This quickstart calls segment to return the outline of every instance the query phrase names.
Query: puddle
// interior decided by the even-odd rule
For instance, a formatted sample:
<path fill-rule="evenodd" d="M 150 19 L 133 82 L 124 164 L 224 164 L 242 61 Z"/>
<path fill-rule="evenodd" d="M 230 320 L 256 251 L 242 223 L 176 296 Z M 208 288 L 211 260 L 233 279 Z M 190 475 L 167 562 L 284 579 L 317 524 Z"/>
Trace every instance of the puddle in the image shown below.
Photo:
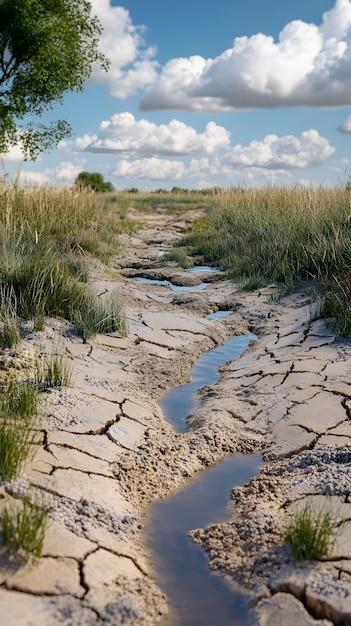
<path fill-rule="evenodd" d="M 214 313 L 207 315 L 207 318 L 210 319 L 220 319 L 225 317 L 233 313 L 233 311 L 231 310 L 227 311 L 221 310 Z"/>
<path fill-rule="evenodd" d="M 207 266 L 203 265 L 205 266 L 194 266 L 184 271 L 192 273 L 197 272 L 218 272 L 220 271 L 219 268 L 211 266 Z"/>
<path fill-rule="evenodd" d="M 211 284 L 206 282 L 200 284 L 195 286 L 177 286 L 173 284 L 167 280 L 163 280 L 151 279 L 139 277 L 133 277 L 133 279 L 127 279 L 130 280 L 137 280 L 145 283 L 157 285 L 166 285 L 170 287 L 174 291 L 198 291 L 203 289 Z"/>
<path fill-rule="evenodd" d="M 185 417 L 191 413 L 198 404 L 195 395 L 198 389 L 206 385 L 213 385 L 219 378 L 218 367 L 228 361 L 239 357 L 242 353 L 249 345 L 251 341 L 258 337 L 251 333 L 245 336 L 235 336 L 222 345 L 202 355 L 195 364 L 194 368 L 189 372 L 192 377 L 191 382 L 181 387 L 177 387 L 167 394 L 159 404 L 162 411 L 176 432 L 186 432 L 186 427 Z"/>
<path fill-rule="evenodd" d="M 152 248 L 151 249 L 151 250 L 157 253 L 157 257 L 161 257 L 163 256 L 169 251 L 170 247 L 164 246 L 156 246 Z"/>
<path fill-rule="evenodd" d="M 260 454 L 250 455 L 236 454 L 204 472 L 179 492 L 165 501 L 157 502 L 150 507 L 145 529 L 148 549 L 152 551 L 151 564 L 156 573 L 157 581 L 162 590 L 167 593 L 170 605 L 169 614 L 159 622 L 160 626 L 230 626 L 250 626 L 248 619 L 247 596 L 244 590 L 238 585 L 229 582 L 223 577 L 209 569 L 207 556 L 202 548 L 192 542 L 188 534 L 189 530 L 228 519 L 230 515 L 230 503 L 229 498 L 232 487 L 244 484 L 254 475 L 258 473 L 262 458 Z"/>

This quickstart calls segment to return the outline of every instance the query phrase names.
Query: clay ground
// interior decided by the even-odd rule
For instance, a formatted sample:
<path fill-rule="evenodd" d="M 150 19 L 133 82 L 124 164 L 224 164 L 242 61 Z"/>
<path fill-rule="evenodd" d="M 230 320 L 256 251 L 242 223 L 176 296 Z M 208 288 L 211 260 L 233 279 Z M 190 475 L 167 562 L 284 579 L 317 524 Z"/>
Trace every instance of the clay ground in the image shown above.
<path fill-rule="evenodd" d="M 42 395 L 40 406 L 41 441 L 34 459 L 21 478 L 0 487 L 1 506 L 22 493 L 29 481 L 47 493 L 51 504 L 50 522 L 41 559 L 19 567 L 2 547 L 0 555 L 0 613 L 7 618 L 3 626 L 84 626 L 100 624 L 154 625 L 167 610 L 167 599 L 154 581 L 142 541 L 143 516 L 151 500 L 167 496 L 187 479 L 229 454 L 262 450 L 266 461 L 261 473 L 247 485 L 233 490 L 233 517 L 230 522 L 192 531 L 194 539 L 207 549 L 210 566 L 243 583 L 251 591 L 251 622 L 258 625 L 351 624 L 351 474 L 351 342 L 336 339 L 317 316 L 316 303 L 306 290 L 278 300 L 273 288 L 250 293 L 237 292 L 233 283 L 212 272 L 200 277 L 174 267 L 160 267 L 157 246 L 169 244 L 180 235 L 198 214 L 190 211 L 176 217 L 162 213 L 143 218 L 145 226 L 132 237 L 123 236 L 124 250 L 109 267 L 95 266 L 95 286 L 102 298 L 117 287 L 123 295 L 129 330 L 127 339 L 114 334 L 101 335 L 85 344 L 65 323 L 50 318 L 43 332 L 28 331 L 18 353 L 2 353 L 2 368 L 28 366 L 37 353 L 63 352 L 72 366 L 74 387 L 54 389 Z M 187 433 L 175 433 L 162 415 L 157 403 L 169 389 L 189 381 L 189 371 L 197 357 L 233 336 L 255 332 L 258 337 L 243 356 L 222 366 L 220 381 L 200 391 L 198 408 L 189 416 Z M 336 538 L 330 558 L 308 564 L 295 563 L 280 534 L 288 511 L 298 502 L 309 501 L 315 506 L 330 507 L 337 519 Z M 194 286 L 203 280 L 210 283 L 203 291 L 173 291 L 169 286 L 143 283 L 136 276 L 165 279 L 176 285 Z M 222 309 L 234 311 L 222 320 L 207 319 L 208 314 Z"/>

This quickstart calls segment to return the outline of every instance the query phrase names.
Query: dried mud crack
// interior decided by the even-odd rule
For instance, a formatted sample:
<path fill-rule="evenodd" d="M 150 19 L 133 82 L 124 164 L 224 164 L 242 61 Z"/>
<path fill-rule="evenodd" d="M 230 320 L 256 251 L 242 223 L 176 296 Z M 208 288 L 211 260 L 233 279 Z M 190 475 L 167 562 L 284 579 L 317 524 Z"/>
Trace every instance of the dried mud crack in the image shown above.
<path fill-rule="evenodd" d="M 37 453 L 21 478 L 0 486 L 0 507 L 20 496 L 30 482 L 51 498 L 50 522 L 40 561 L 18 566 L 4 549 L 0 548 L 0 607 L 7 626 L 110 625 L 154 626 L 167 611 L 167 598 L 154 581 L 142 541 L 143 512 L 151 501 L 169 495 L 198 473 L 233 453 L 264 450 L 265 463 L 260 474 L 232 492 L 233 509 L 232 520 L 192 531 L 193 540 L 206 548 L 210 567 L 251 589 L 251 625 L 351 624 L 351 473 L 351 347 L 349 341 L 337 341 L 321 319 L 311 320 L 311 302 L 303 291 L 273 302 L 268 289 L 243 294 L 221 275 L 206 277 L 206 290 L 174 293 L 169 286 L 141 282 L 133 277 L 155 277 L 182 285 L 196 285 L 200 280 L 175 268 L 159 267 L 157 253 L 151 250 L 158 242 L 171 242 L 199 214 L 189 212 L 182 226 L 179 217 L 158 216 L 158 226 L 148 225 L 130 238 L 123 236 L 127 252 L 115 261 L 129 281 L 122 283 L 129 329 L 127 339 L 110 332 L 87 345 L 68 332 L 64 323 L 51 319 L 44 331 L 28 333 L 18 359 L 28 360 L 35 351 L 44 352 L 59 340 L 74 367 L 74 388 L 51 390 L 40 403 L 41 438 Z M 198 405 L 188 417 L 186 433 L 175 433 L 162 414 L 157 402 L 173 387 L 188 382 L 190 370 L 198 356 L 224 343 L 229 337 L 255 332 L 258 338 L 242 356 L 221 366 L 218 382 L 198 392 Z M 281 534 L 286 512 L 297 502 L 328 505 L 341 518 L 331 557 L 308 564 L 295 564 Z M 105 296 L 115 288 L 116 281 L 101 267 L 95 281 L 96 292 Z M 206 315 L 220 309 L 234 311 L 224 319 L 209 319 Z"/>

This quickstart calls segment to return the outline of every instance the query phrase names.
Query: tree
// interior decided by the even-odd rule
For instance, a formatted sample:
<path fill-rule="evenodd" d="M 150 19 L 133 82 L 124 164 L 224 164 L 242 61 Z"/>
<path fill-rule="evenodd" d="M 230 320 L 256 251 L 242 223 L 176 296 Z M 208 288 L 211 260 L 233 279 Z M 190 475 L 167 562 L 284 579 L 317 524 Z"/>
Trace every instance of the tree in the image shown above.
<path fill-rule="evenodd" d="M 75 180 L 75 185 L 81 188 L 90 188 L 95 191 L 100 192 L 110 192 L 114 190 L 114 188 L 111 182 L 104 182 L 103 177 L 100 173 L 91 173 L 83 171 L 79 173 L 79 174 Z"/>
<path fill-rule="evenodd" d="M 71 134 L 71 127 L 67 122 L 62 120 L 46 125 L 32 121 L 32 116 L 40 116 L 62 101 L 65 94 L 72 91 L 81 92 L 85 81 L 90 75 L 95 64 L 106 71 L 109 63 L 105 56 L 98 51 L 98 44 L 102 29 L 99 20 L 91 14 L 91 3 L 87 0 L 0 0 L 0 154 L 8 152 L 10 147 L 19 143 L 22 147 L 25 158 L 36 158 L 39 153 L 55 145 L 63 138 Z"/>

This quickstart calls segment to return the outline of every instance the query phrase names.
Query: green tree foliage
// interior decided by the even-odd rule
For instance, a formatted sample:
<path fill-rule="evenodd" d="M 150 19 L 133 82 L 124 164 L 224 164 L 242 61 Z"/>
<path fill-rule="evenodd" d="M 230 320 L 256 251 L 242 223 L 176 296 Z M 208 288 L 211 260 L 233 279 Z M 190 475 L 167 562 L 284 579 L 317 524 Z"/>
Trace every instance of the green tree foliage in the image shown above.
<path fill-rule="evenodd" d="M 98 44 L 102 29 L 99 20 L 91 14 L 91 3 L 86 0 L 0 0 L 0 154 L 8 152 L 11 146 L 19 143 L 22 147 L 25 158 L 35 158 L 41 152 L 55 145 L 63 138 L 71 133 L 70 125 L 65 121 L 60 120 L 48 125 L 32 122 L 32 116 L 39 116 L 61 102 L 65 94 L 72 91 L 82 92 L 84 83 L 90 75 L 95 63 L 107 71 L 108 61 L 105 56 L 98 51 Z"/>
<path fill-rule="evenodd" d="M 114 188 L 111 182 L 104 182 L 103 177 L 100 173 L 91 173 L 83 171 L 79 173 L 79 174 L 75 180 L 75 185 L 81 188 L 90 188 L 95 191 L 100 192 L 110 192 L 114 190 Z"/>

